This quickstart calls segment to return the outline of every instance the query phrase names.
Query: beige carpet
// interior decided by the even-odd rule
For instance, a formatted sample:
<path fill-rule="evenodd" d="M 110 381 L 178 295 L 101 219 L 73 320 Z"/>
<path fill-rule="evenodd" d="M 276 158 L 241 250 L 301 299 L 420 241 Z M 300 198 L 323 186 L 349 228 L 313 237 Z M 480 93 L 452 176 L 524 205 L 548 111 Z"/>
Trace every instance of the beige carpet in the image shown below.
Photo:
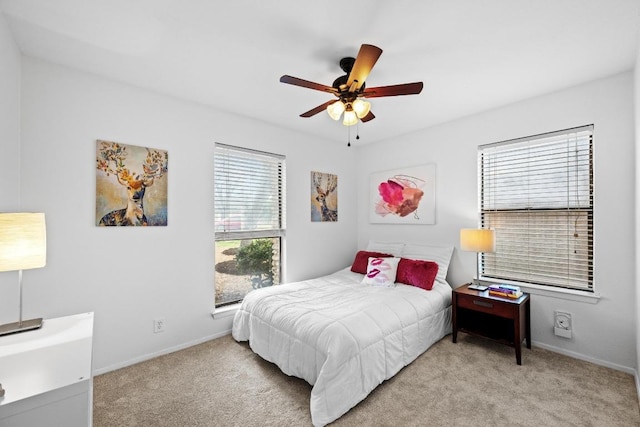
<path fill-rule="evenodd" d="M 516 365 L 513 349 L 461 333 L 457 344 L 452 344 L 450 335 L 439 342 L 391 379 L 382 384 L 363 401 L 331 425 L 340 426 L 640 426 L 640 414 L 634 380 L 631 375 L 567 357 L 538 348 L 523 349 L 523 366 Z M 276 366 L 264 361 L 252 352 L 246 343 L 237 343 L 229 335 L 215 340 L 129 367 L 94 377 L 94 427 L 160 426 L 310 426 L 309 398 L 311 387 L 302 380 L 283 375 Z"/>

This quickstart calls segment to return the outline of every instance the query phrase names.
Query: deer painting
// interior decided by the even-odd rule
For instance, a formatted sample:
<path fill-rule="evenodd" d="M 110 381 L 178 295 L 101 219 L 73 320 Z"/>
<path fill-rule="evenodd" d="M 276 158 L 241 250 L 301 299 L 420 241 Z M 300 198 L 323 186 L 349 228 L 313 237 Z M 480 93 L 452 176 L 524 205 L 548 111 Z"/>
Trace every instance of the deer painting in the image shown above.
<path fill-rule="evenodd" d="M 337 203 L 337 175 L 317 172 L 311 172 L 312 178 L 312 186 L 314 187 L 316 195 L 315 200 L 320 206 L 320 221 L 325 222 L 335 222 L 338 220 Z M 312 213 L 312 220 L 314 220 L 313 211 Z"/>
<path fill-rule="evenodd" d="M 107 177 L 114 175 L 118 185 L 126 188 L 127 202 L 126 207 L 111 211 L 102 216 L 98 223 L 99 226 L 148 226 L 149 222 L 145 214 L 143 202 L 146 190 L 164 176 L 168 170 L 168 155 L 166 151 L 130 146 L 108 141 L 97 141 L 97 169 L 103 172 Z M 136 150 L 146 150 L 146 159 L 142 153 L 136 160 L 132 154 Z M 132 172 L 136 168 L 140 172 Z"/>

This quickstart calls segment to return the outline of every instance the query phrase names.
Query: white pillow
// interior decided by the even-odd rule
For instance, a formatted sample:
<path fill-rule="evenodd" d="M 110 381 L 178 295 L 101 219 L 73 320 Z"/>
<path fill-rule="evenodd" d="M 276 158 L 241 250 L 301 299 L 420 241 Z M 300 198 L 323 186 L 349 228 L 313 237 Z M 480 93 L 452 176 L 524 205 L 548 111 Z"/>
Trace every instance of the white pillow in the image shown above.
<path fill-rule="evenodd" d="M 400 258 L 390 257 L 379 258 L 377 257 L 369 257 L 367 269 L 367 273 L 364 277 L 362 283 L 374 286 L 390 287 L 394 287 L 395 283 L 397 268 Z"/>
<path fill-rule="evenodd" d="M 405 243 L 399 242 L 388 242 L 376 241 L 370 240 L 366 249 L 368 251 L 384 253 L 392 254 L 396 257 L 400 257 Z"/>
<path fill-rule="evenodd" d="M 453 246 L 447 247 L 440 247 L 415 244 L 406 244 L 403 249 L 402 256 L 404 258 L 419 260 L 432 261 L 438 263 L 438 272 L 435 280 L 442 283 L 447 284 L 446 280 L 447 272 L 453 251 Z"/>

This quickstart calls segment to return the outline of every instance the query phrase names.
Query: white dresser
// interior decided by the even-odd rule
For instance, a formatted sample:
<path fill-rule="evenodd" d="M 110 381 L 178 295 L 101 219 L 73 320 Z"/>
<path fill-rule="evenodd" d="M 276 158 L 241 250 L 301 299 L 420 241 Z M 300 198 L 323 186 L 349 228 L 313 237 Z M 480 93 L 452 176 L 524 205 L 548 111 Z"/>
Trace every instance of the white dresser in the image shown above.
<path fill-rule="evenodd" d="M 92 423 L 92 399 L 93 395 L 92 364 L 93 312 L 52 319 L 45 319 L 41 329 L 0 337 L 0 383 L 5 390 L 5 396 L 0 398 L 0 427 L 35 427 L 39 426 L 64 427 L 90 427 Z"/>

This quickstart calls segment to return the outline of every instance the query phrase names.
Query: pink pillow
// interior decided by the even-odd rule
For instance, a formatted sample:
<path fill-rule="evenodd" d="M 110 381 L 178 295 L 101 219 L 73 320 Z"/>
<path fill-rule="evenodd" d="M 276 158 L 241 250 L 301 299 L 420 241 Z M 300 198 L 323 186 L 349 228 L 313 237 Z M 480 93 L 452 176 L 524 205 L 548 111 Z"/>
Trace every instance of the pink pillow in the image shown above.
<path fill-rule="evenodd" d="M 367 269 L 369 257 L 392 257 L 392 255 L 384 253 L 367 251 L 358 251 L 356 256 L 351 268 L 351 271 L 356 273 L 365 274 L 367 273 Z"/>
<path fill-rule="evenodd" d="M 434 262 L 430 261 L 416 260 L 401 258 L 398 267 L 396 281 L 402 283 L 418 287 L 427 290 L 431 290 L 438 271 L 438 264 Z"/>

